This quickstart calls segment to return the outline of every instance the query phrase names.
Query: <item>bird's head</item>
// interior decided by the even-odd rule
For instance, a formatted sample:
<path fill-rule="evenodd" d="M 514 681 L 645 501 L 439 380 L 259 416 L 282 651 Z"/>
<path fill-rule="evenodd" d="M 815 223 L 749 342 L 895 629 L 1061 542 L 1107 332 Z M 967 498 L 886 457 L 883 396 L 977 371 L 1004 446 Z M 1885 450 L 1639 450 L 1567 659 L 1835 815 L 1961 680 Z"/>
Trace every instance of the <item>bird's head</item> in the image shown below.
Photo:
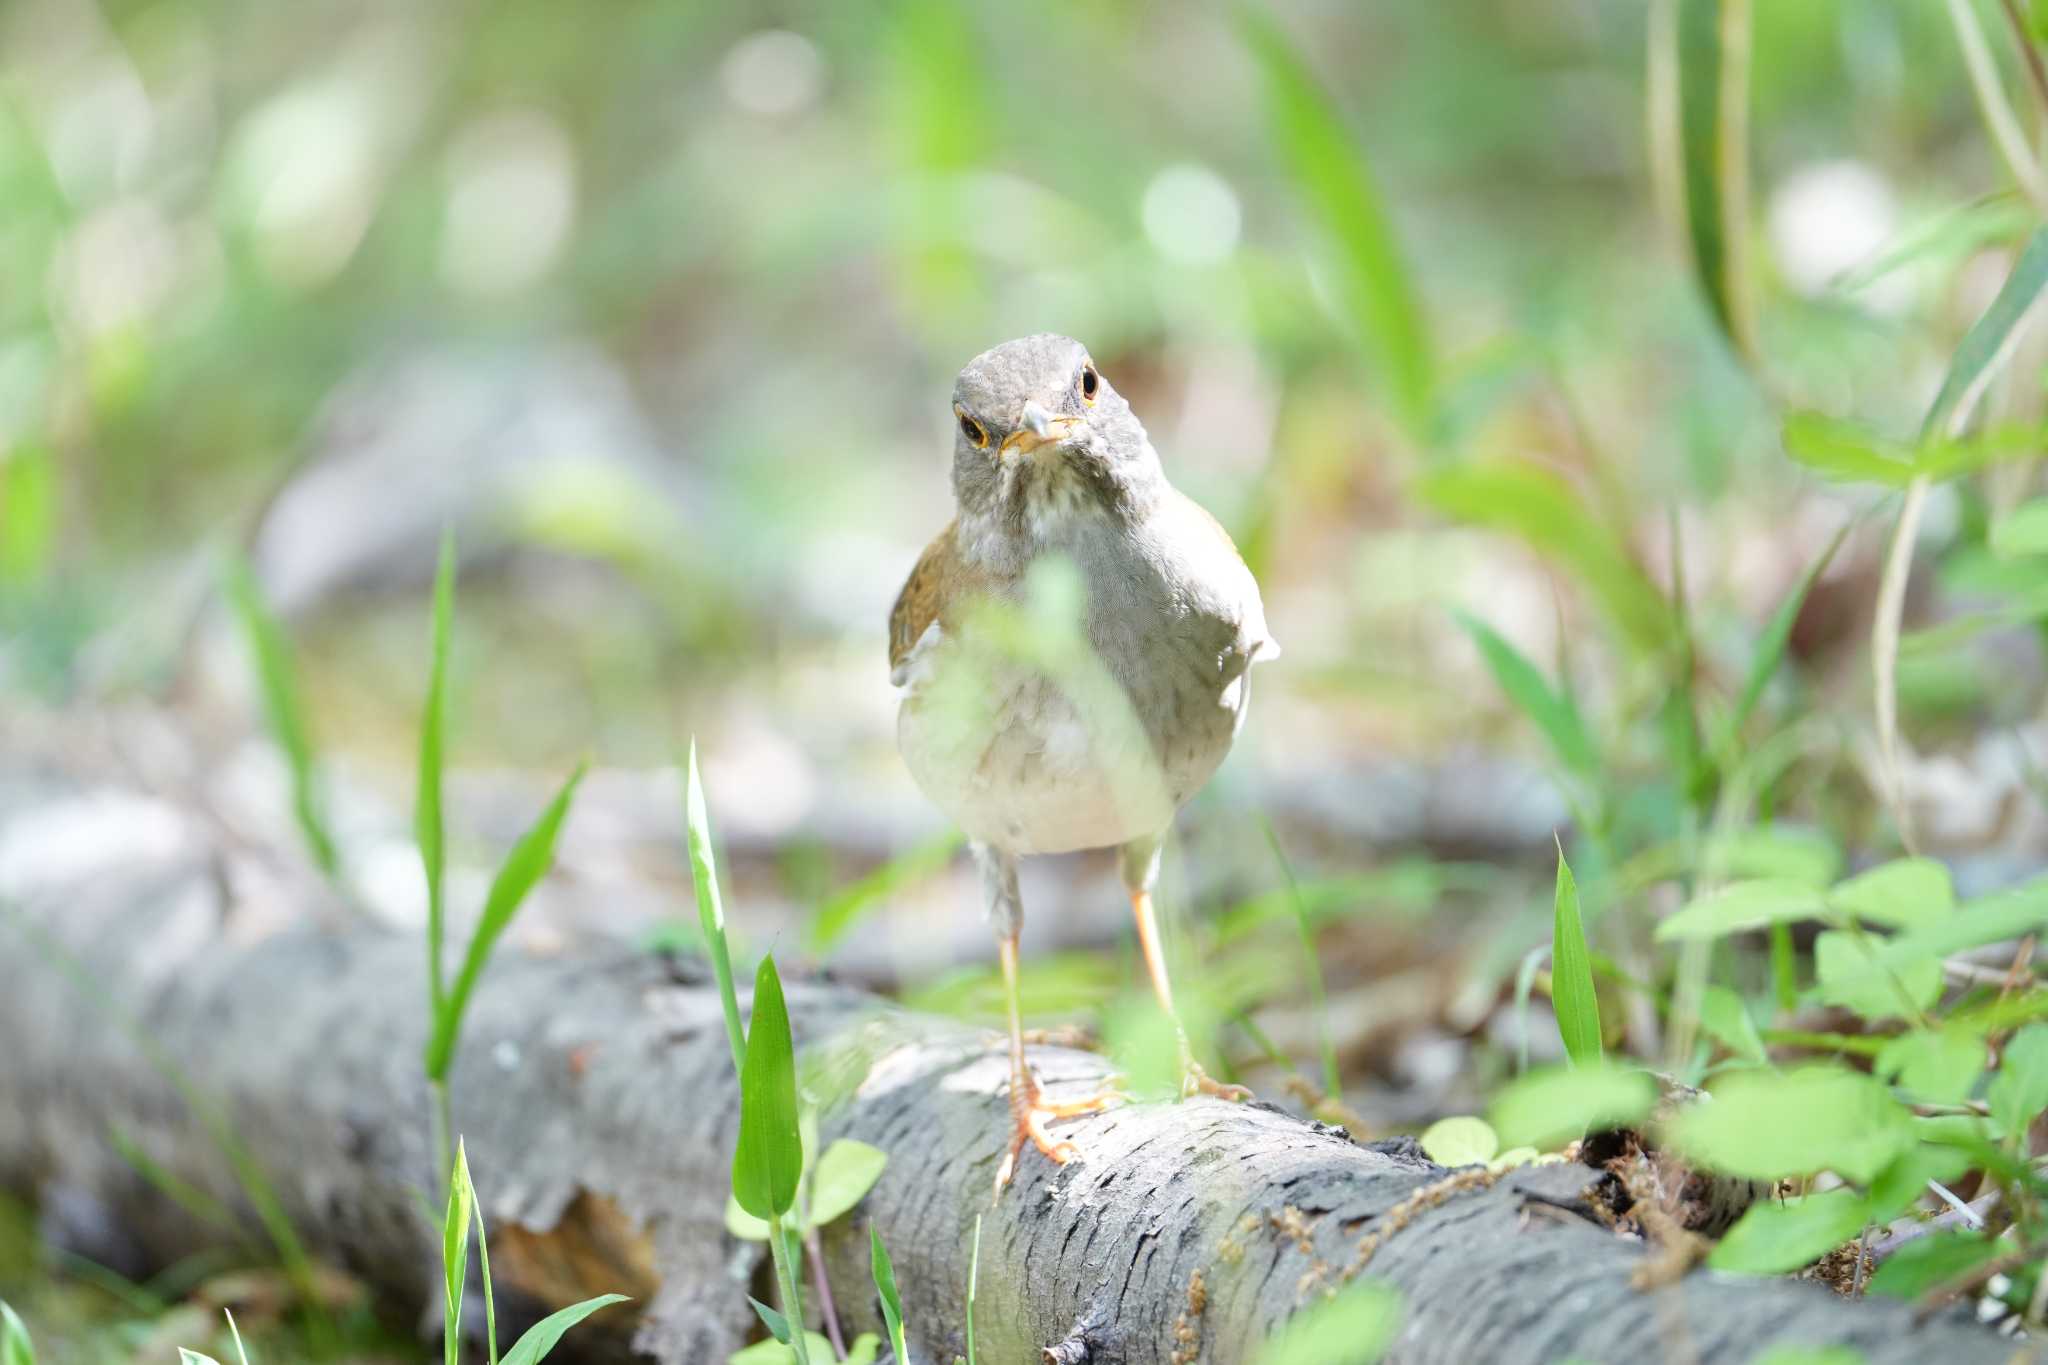
<path fill-rule="evenodd" d="M 955 494 L 963 514 L 1005 535 L 1045 540 L 1075 518 L 1126 515 L 1149 498 L 1161 476 L 1157 457 L 1129 404 L 1117 393 L 1079 342 L 1057 334 L 1040 334 L 1006 342 L 974 358 L 960 371 L 953 392 Z"/>

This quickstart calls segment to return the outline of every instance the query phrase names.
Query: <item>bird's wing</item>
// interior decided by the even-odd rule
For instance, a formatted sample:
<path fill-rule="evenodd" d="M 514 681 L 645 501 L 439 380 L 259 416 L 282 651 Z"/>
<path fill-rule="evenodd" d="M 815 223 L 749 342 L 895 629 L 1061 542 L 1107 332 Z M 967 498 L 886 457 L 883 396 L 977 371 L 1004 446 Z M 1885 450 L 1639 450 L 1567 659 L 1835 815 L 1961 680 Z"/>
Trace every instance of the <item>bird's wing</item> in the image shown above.
<path fill-rule="evenodd" d="M 1282 650 L 1267 625 L 1257 584 L 1227 531 L 1206 508 L 1176 489 L 1170 489 L 1169 494 L 1182 513 L 1182 523 L 1195 540 L 1209 542 L 1215 561 L 1236 565 L 1241 581 L 1236 610 L 1238 638 L 1225 661 L 1227 677 L 1241 674 L 1253 661 L 1268 661 L 1278 657 Z"/>
<path fill-rule="evenodd" d="M 912 659 L 925 635 L 939 625 L 958 569 L 954 524 L 950 524 L 926 547 L 898 595 L 890 615 L 889 657 L 892 683 L 900 687 L 908 681 Z"/>

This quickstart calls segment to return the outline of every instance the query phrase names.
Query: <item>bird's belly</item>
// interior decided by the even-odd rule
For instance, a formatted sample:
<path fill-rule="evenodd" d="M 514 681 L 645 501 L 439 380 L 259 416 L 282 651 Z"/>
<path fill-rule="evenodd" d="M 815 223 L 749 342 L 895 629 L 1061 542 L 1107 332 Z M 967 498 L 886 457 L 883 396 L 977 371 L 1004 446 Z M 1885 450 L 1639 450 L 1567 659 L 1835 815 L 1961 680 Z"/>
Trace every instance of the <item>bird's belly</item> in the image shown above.
<path fill-rule="evenodd" d="M 973 839 L 1019 855 L 1115 845 L 1166 830 L 1176 810 L 1206 782 L 1228 751 L 1244 710 L 1244 675 L 1225 679 L 1220 666 L 1178 661 L 1121 684 L 1100 668 L 1056 679 L 1026 667 L 988 666 L 979 658 L 944 660 L 927 685 L 907 693 L 899 713 L 899 743 L 907 764 L 922 789 Z"/>

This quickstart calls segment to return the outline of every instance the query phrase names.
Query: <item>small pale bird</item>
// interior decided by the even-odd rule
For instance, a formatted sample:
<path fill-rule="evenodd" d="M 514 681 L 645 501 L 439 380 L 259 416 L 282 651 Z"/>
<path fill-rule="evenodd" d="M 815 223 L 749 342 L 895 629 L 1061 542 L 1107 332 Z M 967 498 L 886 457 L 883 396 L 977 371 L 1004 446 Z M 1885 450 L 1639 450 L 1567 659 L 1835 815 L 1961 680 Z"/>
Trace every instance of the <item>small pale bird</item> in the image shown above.
<path fill-rule="evenodd" d="M 996 1183 L 1006 1185 L 1026 1140 L 1061 1165 L 1079 1152 L 1048 1134 L 1047 1123 L 1104 1107 L 1113 1094 L 1064 1105 L 1049 1104 L 1025 1061 L 1018 997 L 1019 857 L 1115 845 L 1152 985 L 1179 1038 L 1183 1096 L 1198 1090 L 1243 1099 L 1249 1092 L 1212 1081 L 1193 1058 L 1175 1008 L 1152 903 L 1163 841 L 1178 810 L 1216 771 L 1245 717 L 1251 663 L 1277 656 L 1255 579 L 1218 522 L 1170 484 L 1140 421 L 1076 340 L 1047 333 L 1010 341 L 976 357 L 959 373 L 952 395 L 954 520 L 925 549 L 894 605 L 889 626 L 892 681 L 900 691 L 898 746 L 919 785 L 968 835 L 998 940 L 1009 1017 L 1011 1142 Z M 1034 638 L 1031 627 L 1061 563 L 1080 620 L 1068 626 L 1075 650 Z"/>

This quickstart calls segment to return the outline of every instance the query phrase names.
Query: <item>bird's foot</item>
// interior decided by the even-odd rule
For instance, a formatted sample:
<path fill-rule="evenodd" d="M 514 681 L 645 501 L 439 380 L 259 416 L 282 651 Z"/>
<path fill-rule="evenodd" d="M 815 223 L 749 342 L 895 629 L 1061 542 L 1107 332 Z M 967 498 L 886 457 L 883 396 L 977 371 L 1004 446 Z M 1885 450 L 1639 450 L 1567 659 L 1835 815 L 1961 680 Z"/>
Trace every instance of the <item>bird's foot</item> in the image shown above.
<path fill-rule="evenodd" d="M 1081 1100 L 1054 1104 L 1047 1101 L 1035 1076 L 1027 1073 L 1022 1088 L 1013 1087 L 1010 1106 L 1013 1120 L 1013 1130 L 1010 1145 L 995 1179 L 995 1192 L 999 1196 L 1013 1176 L 1018 1157 L 1027 1140 L 1056 1165 L 1064 1165 L 1080 1157 L 1080 1151 L 1071 1141 L 1051 1138 L 1046 1126 L 1050 1122 L 1103 1111 L 1127 1097 L 1113 1087 Z"/>
<path fill-rule="evenodd" d="M 1244 1101 L 1252 1098 L 1253 1092 L 1245 1086 L 1220 1082 L 1210 1077 L 1202 1066 L 1190 1056 L 1183 1056 L 1180 1096 L 1184 1099 L 1197 1093 L 1209 1095 L 1232 1101 Z"/>

